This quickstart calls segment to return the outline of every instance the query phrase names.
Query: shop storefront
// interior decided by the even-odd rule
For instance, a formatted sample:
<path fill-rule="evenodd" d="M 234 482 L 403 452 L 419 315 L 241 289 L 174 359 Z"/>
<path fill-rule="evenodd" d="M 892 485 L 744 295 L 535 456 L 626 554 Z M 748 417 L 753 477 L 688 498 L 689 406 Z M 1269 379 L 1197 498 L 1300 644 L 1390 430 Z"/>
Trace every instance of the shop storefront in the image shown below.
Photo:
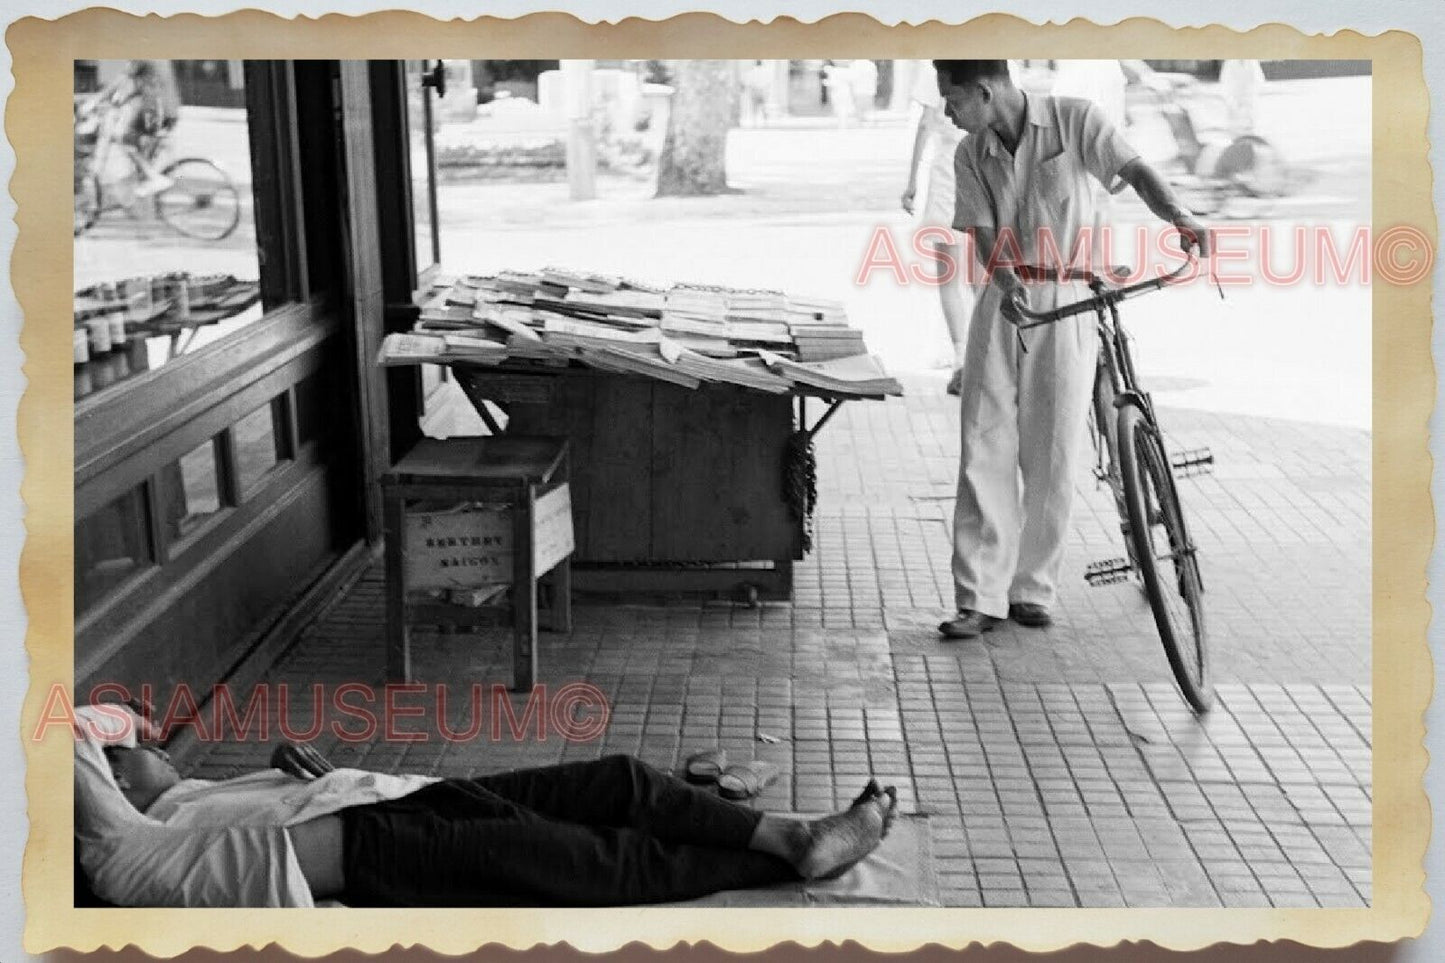
<path fill-rule="evenodd" d="M 78 690 L 102 682 L 207 687 L 273 654 L 373 556 L 381 530 L 376 478 L 417 436 L 423 390 L 416 370 L 383 372 L 371 362 L 386 330 L 410 326 L 412 293 L 437 262 L 434 195 L 428 188 L 426 128 L 409 120 L 430 110 L 423 66 L 393 62 L 172 62 L 78 63 L 75 272 L 75 677 Z M 167 116 L 132 122 L 124 82 L 157 83 L 179 101 Z M 87 110 L 102 117 L 86 128 Z"/>
<path fill-rule="evenodd" d="M 843 400 L 901 392 L 882 370 L 807 369 L 859 354 L 863 341 L 836 305 L 767 292 L 689 286 L 617 293 L 635 317 L 619 322 L 689 351 L 686 361 L 637 358 L 618 343 L 563 345 L 553 323 L 570 310 L 586 331 L 619 336 L 605 303 L 581 303 L 596 280 L 578 279 L 570 300 L 526 317 L 527 336 L 550 350 L 485 371 L 449 361 L 389 367 L 376 363 L 385 337 L 425 326 L 441 295 L 437 170 L 441 124 L 458 125 L 456 102 L 477 104 L 466 61 L 244 62 L 123 61 L 77 64 L 75 270 L 75 679 L 79 691 L 100 683 L 202 693 L 221 680 L 244 686 L 380 553 L 383 526 L 378 479 L 419 440 L 438 409 L 468 398 L 491 432 L 493 408 L 514 433 L 566 437 L 574 447 L 577 586 L 598 591 L 712 591 L 788 598 L 794 561 L 806 553 L 813 484 L 810 439 Z M 540 294 L 556 299 L 569 285 L 553 277 Z M 793 358 L 763 363 L 759 347 Z"/>

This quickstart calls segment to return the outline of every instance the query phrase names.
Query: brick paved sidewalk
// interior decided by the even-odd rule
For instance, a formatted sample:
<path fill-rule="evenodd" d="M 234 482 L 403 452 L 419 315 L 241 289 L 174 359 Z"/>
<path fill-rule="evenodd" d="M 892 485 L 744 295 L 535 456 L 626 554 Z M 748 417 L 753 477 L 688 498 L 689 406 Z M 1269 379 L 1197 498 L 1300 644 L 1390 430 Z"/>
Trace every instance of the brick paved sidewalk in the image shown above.
<path fill-rule="evenodd" d="M 768 810 L 815 812 L 847 804 L 869 773 L 898 786 L 905 810 L 928 812 L 944 902 L 965 906 L 1359 906 L 1370 900 L 1369 435 L 1343 429 L 1171 409 L 1167 392 L 1156 397 L 1175 446 L 1211 445 L 1220 469 L 1213 476 L 1181 483 L 1204 559 L 1219 703 L 1205 722 L 1195 721 L 1174 690 L 1142 596 L 1131 584 L 1088 589 L 1080 576 L 1087 562 L 1122 553 L 1109 495 L 1082 480 L 1056 623 L 1042 632 L 1005 623 L 980 642 L 944 643 L 934 629 L 951 602 L 948 529 L 957 452 L 957 413 L 938 376 L 912 379 L 907 400 L 847 405 L 819 437 L 820 504 L 815 552 L 797 567 L 796 600 L 753 607 L 691 602 L 650 606 L 579 605 L 573 634 L 543 638 L 540 681 L 554 686 L 585 679 L 606 693 L 613 711 L 605 738 L 583 745 L 536 739 L 447 743 L 430 719 L 416 722 L 430 742 L 318 745 L 338 763 L 382 770 L 467 775 L 625 751 L 669 769 L 694 750 L 722 744 L 734 759 L 772 758 L 787 774 L 757 802 Z M 380 571 L 372 571 L 271 670 L 267 683 L 379 683 L 383 612 Z M 508 637 L 493 633 L 415 637 L 416 677 L 426 683 L 506 682 Z M 266 763 L 269 746 L 198 745 L 181 764 L 200 776 L 221 776 Z M 461 729 L 469 710 L 459 696 L 446 714 Z"/>

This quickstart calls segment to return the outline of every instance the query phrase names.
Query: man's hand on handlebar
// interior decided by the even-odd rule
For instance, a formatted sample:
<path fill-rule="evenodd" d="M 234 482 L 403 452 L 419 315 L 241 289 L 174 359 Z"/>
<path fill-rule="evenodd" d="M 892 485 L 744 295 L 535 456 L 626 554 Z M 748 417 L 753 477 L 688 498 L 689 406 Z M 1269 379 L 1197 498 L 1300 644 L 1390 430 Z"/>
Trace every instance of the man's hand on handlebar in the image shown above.
<path fill-rule="evenodd" d="M 1209 259 L 1212 249 L 1212 241 L 1209 229 L 1187 212 L 1182 212 L 1173 219 L 1173 225 L 1180 233 L 1180 246 L 1187 253 L 1192 248 L 1197 249 L 1197 254 L 1200 259 Z"/>
<path fill-rule="evenodd" d="M 1029 295 L 1025 283 L 1011 271 L 1005 269 L 994 272 L 993 281 L 1001 290 L 1003 297 L 1001 309 L 1005 319 L 1016 325 L 1024 323 L 1027 319 L 1022 312 L 1030 307 Z"/>

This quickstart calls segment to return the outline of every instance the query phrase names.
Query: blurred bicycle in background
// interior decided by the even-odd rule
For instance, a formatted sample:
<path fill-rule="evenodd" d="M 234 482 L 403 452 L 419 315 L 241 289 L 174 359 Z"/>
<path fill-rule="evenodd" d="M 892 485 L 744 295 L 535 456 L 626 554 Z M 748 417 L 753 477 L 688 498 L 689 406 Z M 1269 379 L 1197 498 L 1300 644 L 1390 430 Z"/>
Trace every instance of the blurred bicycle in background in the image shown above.
<path fill-rule="evenodd" d="M 1314 172 L 1290 165 L 1275 144 L 1252 129 L 1252 123 L 1240 123 L 1238 105 L 1231 102 L 1231 92 L 1219 85 L 1201 84 L 1193 75 L 1156 72 L 1143 60 L 1120 60 L 1127 80 L 1127 98 L 1131 115 L 1155 114 L 1166 123 L 1176 152 L 1166 164 L 1167 173 L 1182 202 L 1196 214 L 1228 218 L 1268 216 L 1276 200 L 1291 195 L 1314 179 Z"/>
<path fill-rule="evenodd" d="M 74 236 L 89 230 L 106 211 L 122 210 L 137 218 L 148 213 L 187 236 L 203 240 L 220 240 L 232 234 L 241 219 L 241 197 L 233 179 L 217 164 L 200 156 L 167 160 L 166 148 L 177 119 L 153 93 L 149 61 L 133 61 L 125 76 L 90 98 L 76 102 L 74 124 Z"/>

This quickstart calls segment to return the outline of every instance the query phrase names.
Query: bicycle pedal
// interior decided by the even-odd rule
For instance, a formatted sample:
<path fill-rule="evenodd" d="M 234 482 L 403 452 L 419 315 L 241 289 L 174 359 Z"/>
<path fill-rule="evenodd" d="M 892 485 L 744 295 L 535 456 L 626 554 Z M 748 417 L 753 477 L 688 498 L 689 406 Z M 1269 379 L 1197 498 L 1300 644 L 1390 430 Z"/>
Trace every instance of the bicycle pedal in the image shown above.
<path fill-rule="evenodd" d="M 1182 477 L 1196 476 L 1209 473 L 1213 470 L 1214 458 L 1210 449 L 1205 447 L 1183 450 L 1175 453 L 1171 459 L 1171 466 L 1175 473 Z"/>
<path fill-rule="evenodd" d="M 1127 559 L 1121 557 L 1097 561 L 1088 565 L 1085 570 L 1084 577 L 1091 587 L 1095 587 L 1127 581 L 1133 571 L 1133 567 Z"/>

